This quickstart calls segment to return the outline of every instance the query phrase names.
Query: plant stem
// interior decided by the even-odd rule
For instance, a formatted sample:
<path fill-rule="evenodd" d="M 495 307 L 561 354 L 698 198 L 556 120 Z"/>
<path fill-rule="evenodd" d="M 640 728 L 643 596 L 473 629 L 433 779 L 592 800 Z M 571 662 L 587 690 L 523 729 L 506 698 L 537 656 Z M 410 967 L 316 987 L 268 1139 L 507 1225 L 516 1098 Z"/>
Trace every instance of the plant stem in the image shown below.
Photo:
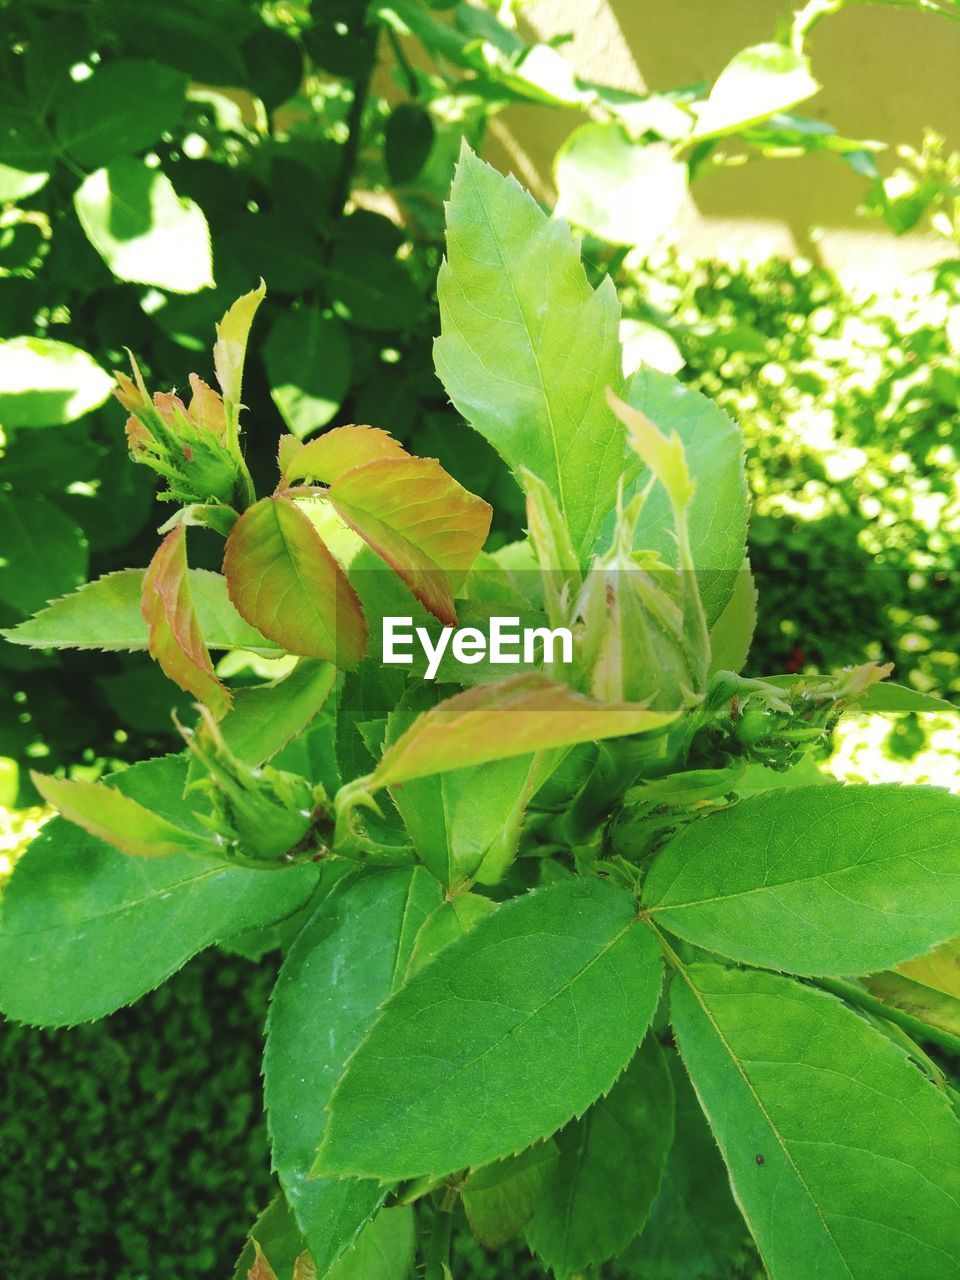
<path fill-rule="evenodd" d="M 425 1263 L 424 1280 L 445 1280 L 449 1270 L 450 1251 L 452 1241 L 453 1211 L 437 1208 L 425 1255 Z"/>
<path fill-rule="evenodd" d="M 333 189 L 329 209 L 331 221 L 336 224 L 342 215 L 351 191 L 361 137 L 363 117 L 368 98 L 373 71 L 376 63 L 377 45 L 379 32 L 374 30 L 369 42 L 369 54 L 363 69 L 353 81 L 353 98 L 347 119 L 348 136 L 344 144 L 341 159 Z"/>
<path fill-rule="evenodd" d="M 416 74 L 404 51 L 396 32 L 389 25 L 385 29 L 388 42 L 397 64 L 401 71 L 407 83 L 407 89 L 411 98 L 415 99 L 419 96 L 420 88 Z"/>

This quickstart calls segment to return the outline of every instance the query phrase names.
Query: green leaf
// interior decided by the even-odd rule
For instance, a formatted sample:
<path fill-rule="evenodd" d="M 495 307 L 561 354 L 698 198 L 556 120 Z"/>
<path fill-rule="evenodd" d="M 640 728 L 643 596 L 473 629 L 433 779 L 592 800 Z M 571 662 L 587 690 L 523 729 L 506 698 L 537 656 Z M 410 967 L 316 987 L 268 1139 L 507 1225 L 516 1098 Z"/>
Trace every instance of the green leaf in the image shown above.
<path fill-rule="evenodd" d="M 49 598 L 78 586 L 85 579 L 88 563 L 88 546 L 82 530 L 49 500 L 0 492 L 0 600 L 27 615 L 44 604 Z"/>
<path fill-rule="evenodd" d="M 485 1248 L 495 1249 L 517 1236 L 532 1216 L 558 1157 L 558 1148 L 552 1140 L 548 1139 L 519 1153 L 471 1171 L 460 1189 L 463 1205 L 471 1230 Z"/>
<path fill-rule="evenodd" d="M 383 1210 L 363 1229 L 356 1242 L 325 1275 L 324 1280 L 407 1280 L 412 1275 L 416 1240 L 413 1208 L 407 1205 Z"/>
<path fill-rule="evenodd" d="M 393 256 L 371 250 L 369 246 L 341 241 L 334 250 L 325 275 L 328 296 L 336 312 L 358 328 L 375 332 L 407 328 L 422 309 L 422 300 L 408 268 Z"/>
<path fill-rule="evenodd" d="M 749 562 L 745 561 L 743 566 L 736 576 L 729 598 L 710 630 L 711 661 L 710 675 L 722 670 L 740 673 L 746 664 L 757 621 L 757 606 L 758 594 Z"/>
<path fill-rule="evenodd" d="M 646 144 L 633 141 L 619 124 L 609 122 L 585 124 L 573 132 L 558 151 L 555 160 L 555 176 L 558 193 L 556 213 L 604 240 L 648 251 L 673 227 L 687 191 L 687 164 L 674 158 L 672 147 L 665 143 Z"/>
<path fill-rule="evenodd" d="M 598 702 L 537 674 L 516 677 L 465 691 L 426 711 L 385 751 L 372 778 L 373 786 L 388 786 L 429 775 L 527 754 L 544 749 L 657 730 L 675 720 L 676 714 L 649 711 L 644 704 Z"/>
<path fill-rule="evenodd" d="M 31 770 L 31 777 L 41 796 L 65 818 L 89 833 L 132 856 L 144 858 L 168 857 L 178 853 L 216 857 L 219 844 L 211 833 L 199 833 L 174 824 L 107 783 L 55 778 Z"/>
<path fill-rule="evenodd" d="M 330 1102 L 330 1117 L 315 1168 L 322 1173 L 396 1179 L 432 1174 L 438 1176 L 514 1153 L 552 1133 L 610 1088 L 646 1031 L 660 992 L 661 970 L 655 938 L 638 923 L 633 897 L 604 882 L 579 878 L 510 900 L 479 922 L 464 938 L 448 947 L 387 1002 L 375 1024 L 349 1062 Z"/>
<path fill-rule="evenodd" d="M 619 1262 L 629 1274 L 651 1280 L 731 1280 L 734 1256 L 740 1251 L 748 1232 L 731 1194 L 724 1165 L 688 1077 L 675 1053 L 668 1054 L 675 1099 L 675 1138 L 664 1173 L 661 1188 L 641 1236 L 628 1249 Z"/>
<path fill-rule="evenodd" d="M 792 107 L 815 94 L 821 88 L 812 75 L 807 58 L 782 44 L 766 43 L 741 50 L 722 71 L 714 84 L 706 101 L 696 107 L 698 119 L 693 137 L 699 139 L 731 133 Z"/>
<path fill-rule="evenodd" d="M 291 653 L 335 662 L 340 667 L 353 668 L 363 656 L 366 643 L 366 627 L 358 599 L 343 572 L 305 514 L 289 498 L 268 496 L 245 511 L 228 537 L 223 564 L 231 600 L 242 618 Z"/>
<path fill-rule="evenodd" d="M 266 293 L 266 287 L 262 279 L 257 289 L 248 292 L 237 299 L 228 309 L 216 326 L 216 340 L 213 350 L 214 363 L 217 379 L 225 400 L 235 409 L 241 403 L 242 378 L 249 335 L 256 313 Z"/>
<path fill-rule="evenodd" d="M 855 706 L 859 711 L 873 713 L 893 713 L 908 712 L 926 714 L 960 714 L 960 706 L 932 694 L 922 692 L 886 681 L 871 685 L 855 698 Z"/>
<path fill-rule="evenodd" d="M 58 98 L 55 115 L 55 127 L 61 145 L 83 168 L 92 169 L 109 164 L 113 159 L 142 151 L 178 123 L 183 110 L 188 79 L 180 72 L 149 60 L 121 59 L 99 64 L 87 79 L 71 84 Z"/>
<path fill-rule="evenodd" d="M 49 179 L 49 172 L 41 169 L 31 168 L 24 169 L 3 164 L 0 164 L 0 201 L 14 203 L 25 199 L 42 189 Z"/>
<path fill-rule="evenodd" d="M 249 1280 L 249 1273 L 258 1262 L 257 1245 L 279 1280 L 291 1280 L 293 1269 L 305 1246 L 303 1239 L 288 1205 L 282 1195 L 276 1196 L 258 1217 L 250 1229 L 247 1241 L 235 1268 L 233 1280 Z"/>
<path fill-rule="evenodd" d="M 186 527 L 181 523 L 167 535 L 156 551 L 143 578 L 141 611 L 148 628 L 148 648 L 151 655 L 169 679 L 209 707 L 220 718 L 231 705 L 231 692 L 215 675 L 209 651 L 203 637 L 192 596 L 186 556 Z"/>
<path fill-rule="evenodd" d="M 744 471 L 743 439 L 739 428 L 709 399 L 666 374 L 645 367 L 632 378 L 625 399 L 665 432 L 676 432 L 682 442 L 687 466 L 696 485 L 688 512 L 691 550 L 708 623 L 716 623 L 734 590 L 744 561 L 749 503 Z M 669 564 L 677 561 L 667 494 L 662 486 L 655 486 L 644 503 L 636 528 L 635 547 L 658 551 Z"/>
<path fill-rule="evenodd" d="M 140 612 L 144 569 L 128 569 L 107 574 L 55 602 L 18 626 L 0 632 L 10 643 L 43 649 L 99 649 L 107 651 L 146 650 L 148 646 L 147 626 Z M 262 635 L 242 619 L 229 600 L 225 578 L 209 570 L 188 570 L 191 592 L 204 638 L 211 649 L 241 648 L 268 657 L 277 657 L 279 646 Z"/>
<path fill-rule="evenodd" d="M 579 247 L 564 222 L 549 219 L 513 178 L 501 175 L 463 148 L 447 209 L 447 256 L 437 280 L 442 329 L 434 349 L 437 372 L 456 408 L 501 454 L 519 479 L 523 466 L 549 485 L 567 521 L 575 547 L 584 563 L 590 560 L 601 524 L 613 507 L 622 474 L 632 475 L 635 463 L 626 459 L 624 433 L 605 402 L 605 388 L 620 389 L 619 302 L 609 277 L 594 292 L 580 262 Z"/>
<path fill-rule="evenodd" d="M 192 293 L 214 285 L 209 229 L 202 209 L 191 200 L 179 198 L 167 175 L 137 159 L 124 159 L 91 173 L 75 193 L 74 205 L 85 234 L 116 278 L 155 286 L 176 293 Z"/>
<path fill-rule="evenodd" d="M 232 934 L 272 922 L 295 911 L 315 888 L 318 873 L 310 864 L 269 874 L 185 855 L 148 860 L 132 858 L 59 818 L 52 820 L 18 861 L 4 893 L 0 933 L 0 1010 L 13 1019 L 43 1025 L 71 1025 L 105 1015 L 156 987 L 199 951 Z M 172 822 L 202 834 L 204 830 L 182 798 L 187 766 L 184 757 L 167 757 L 136 765 L 115 777 L 118 789 Z"/>
<path fill-rule="evenodd" d="M 644 905 L 656 922 L 694 944 L 740 961 L 803 974 L 841 975 L 870 973 L 905 961 L 960 933 L 960 798 L 933 787 L 863 786 L 805 787 L 759 795 L 692 824 L 675 837 L 655 859 L 644 886 Z"/>
<path fill-rule="evenodd" d="M 372 873 L 342 881 L 320 905 L 285 957 L 271 1002 L 264 1062 L 264 1087 L 274 1166 L 322 1275 L 352 1243 L 363 1224 L 381 1203 L 385 1190 L 375 1182 L 307 1177 L 327 1118 L 326 1105 L 345 1064 L 369 1028 L 382 1001 L 401 983 L 418 929 L 440 900 L 439 886 L 422 868 Z"/>
<path fill-rule="evenodd" d="M 410 456 L 400 443 L 383 429 L 366 426 L 351 425 L 333 429 L 306 443 L 301 443 L 289 435 L 281 439 L 278 456 L 284 487 L 305 480 L 318 481 L 328 486 L 333 484 L 354 467 L 384 458 L 402 458 Z"/>
<path fill-rule="evenodd" d="M 385 126 L 384 149 L 384 160 L 391 180 L 395 185 L 409 182 L 418 175 L 426 163 L 432 147 L 434 138 L 434 127 L 429 113 L 416 103 L 401 102 L 393 108 Z"/>
<path fill-rule="evenodd" d="M 101 405 L 109 395 L 113 382 L 107 373 L 85 352 L 69 344 L 45 338 L 17 337 L 0 342 L 0 424 L 5 428 L 53 426 L 71 422 Z"/>
<path fill-rule="evenodd" d="M 268 761 L 293 739 L 306 730 L 328 700 L 336 679 L 336 669 L 328 664 L 302 658 L 290 674 L 268 684 L 237 690 L 232 707 L 219 726 L 229 749 L 247 764 L 258 765 Z"/>
<path fill-rule="evenodd" d="M 905 1052 L 835 998 L 777 975 L 697 964 L 673 981 L 672 1018 L 681 1053 L 729 1170 L 735 1194 L 773 1280 L 909 1280 L 957 1275 L 956 1242 L 960 1234 L 960 1123 L 947 1098 L 912 1064 Z"/>
<path fill-rule="evenodd" d="M 655 1038 L 650 1035 L 608 1094 L 597 1100 L 583 1116 L 567 1125 L 556 1137 L 560 1158 L 539 1198 L 535 1212 L 525 1232 L 528 1244 L 556 1275 L 565 1276 L 609 1260 L 621 1252 L 641 1230 L 658 1191 L 674 1135 L 673 1090 L 665 1056 Z"/>
<path fill-rule="evenodd" d="M 495 910 L 497 904 L 490 899 L 471 893 L 459 893 L 440 904 L 427 919 L 420 930 L 408 965 L 407 976 L 411 976 L 422 968 L 447 946 L 467 934 L 481 919 Z"/>
<path fill-rule="evenodd" d="M 282 314 L 273 325 L 264 344 L 263 353 L 271 396 L 288 428 L 301 439 L 328 423 L 338 410 L 350 385 L 352 369 L 351 347 L 343 326 L 336 316 L 324 314 L 317 305 Z"/>

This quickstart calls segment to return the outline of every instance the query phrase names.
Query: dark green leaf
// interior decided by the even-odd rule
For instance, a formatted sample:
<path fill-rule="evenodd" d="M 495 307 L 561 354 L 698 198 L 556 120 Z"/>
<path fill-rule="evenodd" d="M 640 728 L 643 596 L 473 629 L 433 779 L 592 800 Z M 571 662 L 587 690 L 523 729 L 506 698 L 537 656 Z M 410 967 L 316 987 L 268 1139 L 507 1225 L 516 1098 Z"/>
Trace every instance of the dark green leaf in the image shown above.
<path fill-rule="evenodd" d="M 341 322 L 334 316 L 325 314 L 315 306 L 282 314 L 271 329 L 264 345 L 263 352 L 271 395 L 288 428 L 301 439 L 328 423 L 336 413 L 350 384 L 351 370 L 351 349 Z"/>
<path fill-rule="evenodd" d="M 54 505 L 44 499 L 16 496 L 0 493 L 0 599 L 26 615 L 40 608 L 51 598 L 73 589 L 83 582 L 87 572 L 88 554 L 87 543 L 80 528 Z"/>
<path fill-rule="evenodd" d="M 55 116 L 57 133 L 61 144 L 79 165 L 90 170 L 106 165 L 116 158 L 131 155 L 157 141 L 162 133 L 176 125 L 183 110 L 188 78 L 180 72 L 153 61 L 122 59 L 99 65 L 87 79 L 71 84 L 58 99 Z"/>

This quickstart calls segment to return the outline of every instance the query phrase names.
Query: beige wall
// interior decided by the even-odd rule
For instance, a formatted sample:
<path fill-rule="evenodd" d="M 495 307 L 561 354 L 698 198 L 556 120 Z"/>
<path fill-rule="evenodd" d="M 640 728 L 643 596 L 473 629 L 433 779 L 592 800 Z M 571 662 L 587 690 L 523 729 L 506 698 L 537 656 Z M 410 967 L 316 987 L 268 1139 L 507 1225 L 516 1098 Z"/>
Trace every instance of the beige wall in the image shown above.
<path fill-rule="evenodd" d="M 942 242 L 931 236 L 891 237 L 876 221 L 855 215 L 867 185 L 836 158 L 821 155 L 795 159 L 762 160 L 697 182 L 677 233 L 680 246 L 695 251 L 804 251 L 859 272 L 919 267 L 945 254 Z M 929 13 L 855 3 L 818 24 L 810 39 L 811 66 L 823 90 L 801 108 L 849 135 L 919 145 L 924 127 L 935 128 L 960 149 L 960 24 Z M 523 10 L 528 36 L 546 38 L 572 30 L 575 39 L 564 50 L 581 76 L 637 91 L 664 89 L 712 79 L 739 48 L 772 38 L 795 6 L 776 0 L 535 0 Z M 551 158 L 562 139 L 583 120 L 579 112 L 515 105 L 495 120 L 485 154 L 493 162 L 512 169 L 542 196 L 550 194 Z"/>

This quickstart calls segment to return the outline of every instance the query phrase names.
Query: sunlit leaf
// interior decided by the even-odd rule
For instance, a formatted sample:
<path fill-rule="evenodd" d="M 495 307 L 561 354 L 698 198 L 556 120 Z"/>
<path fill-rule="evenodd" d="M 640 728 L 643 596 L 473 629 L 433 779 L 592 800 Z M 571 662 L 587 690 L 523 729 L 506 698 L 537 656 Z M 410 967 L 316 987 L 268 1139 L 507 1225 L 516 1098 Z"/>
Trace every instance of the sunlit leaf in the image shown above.
<path fill-rule="evenodd" d="M 224 398 L 234 406 L 239 405 L 241 399 L 242 377 L 248 339 L 255 315 L 266 293 L 266 285 L 261 281 L 259 287 L 243 295 L 232 304 L 216 327 L 217 336 L 213 352 L 215 370 Z"/>
<path fill-rule="evenodd" d="M 820 86 L 811 73 L 807 58 L 782 43 L 765 43 L 741 50 L 720 73 L 705 102 L 697 106 L 697 124 L 693 137 L 706 138 L 733 132 L 793 106 L 815 94 Z"/>
<path fill-rule="evenodd" d="M 96 408 L 106 400 L 113 386 L 113 380 L 87 353 L 66 343 L 45 338 L 18 337 L 0 342 L 0 425 L 6 428 L 54 426 L 69 422 Z"/>

